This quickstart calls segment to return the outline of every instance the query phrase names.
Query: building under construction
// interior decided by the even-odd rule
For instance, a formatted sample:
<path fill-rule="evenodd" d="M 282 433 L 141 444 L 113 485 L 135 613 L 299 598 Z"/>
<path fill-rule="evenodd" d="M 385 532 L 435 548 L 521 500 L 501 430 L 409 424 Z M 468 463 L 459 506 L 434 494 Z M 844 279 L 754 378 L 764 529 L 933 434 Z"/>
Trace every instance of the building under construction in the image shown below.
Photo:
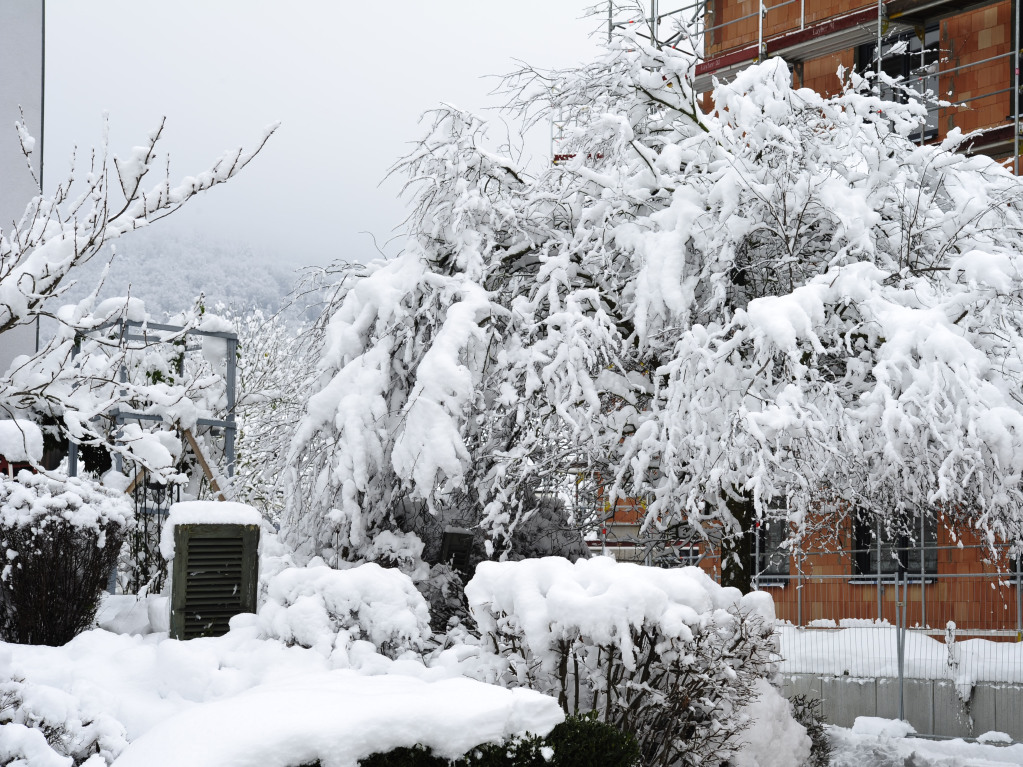
<path fill-rule="evenodd" d="M 697 90 L 710 90 L 713 78 L 726 80 L 743 68 L 767 57 L 782 57 L 793 70 L 794 84 L 826 94 L 839 90 L 838 69 L 870 71 L 880 68 L 890 76 L 901 76 L 910 87 L 949 102 L 949 106 L 934 106 L 919 139 L 924 142 L 941 140 L 955 127 L 966 133 L 977 132 L 968 148 L 1008 162 L 1019 174 L 1020 101 L 1019 44 L 1021 29 L 1019 0 L 972 2 L 964 0 L 699 0 L 695 2 L 652 0 L 645 19 L 628 18 L 611 7 L 609 27 L 641 21 L 661 44 L 674 44 L 683 36 L 696 40 L 704 58 L 695 71 Z"/>

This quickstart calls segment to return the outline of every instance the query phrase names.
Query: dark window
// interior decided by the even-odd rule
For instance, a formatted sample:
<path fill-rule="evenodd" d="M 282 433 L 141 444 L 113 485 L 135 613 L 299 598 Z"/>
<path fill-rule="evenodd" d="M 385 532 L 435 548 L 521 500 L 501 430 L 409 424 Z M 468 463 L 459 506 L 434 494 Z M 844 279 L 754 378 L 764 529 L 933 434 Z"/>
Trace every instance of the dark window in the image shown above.
<path fill-rule="evenodd" d="M 869 516 L 857 517 L 854 522 L 854 547 L 853 554 L 855 574 L 865 576 L 877 575 L 879 571 L 883 575 L 895 574 L 901 565 L 910 577 L 920 574 L 922 561 L 925 574 L 932 575 L 937 573 L 937 517 L 932 514 L 925 518 L 922 531 L 918 520 L 915 524 L 913 533 L 899 536 L 890 535 Z"/>
<path fill-rule="evenodd" d="M 1009 56 L 1009 69 L 1010 87 L 1015 89 L 1015 78 L 1017 68 L 1023 67 L 1023 56 L 1018 53 L 1020 49 L 1019 41 L 1023 39 L 1023 13 L 1020 13 L 1019 26 L 1013 37 L 1012 50 L 1017 51 L 1017 57 Z M 1023 113 L 1023 86 L 1017 93 L 1017 112 Z"/>
<path fill-rule="evenodd" d="M 787 537 L 787 522 L 780 520 L 758 522 L 755 531 L 755 536 L 751 550 L 751 555 L 754 561 L 753 572 L 755 576 L 787 576 L 789 572 L 789 551 L 782 546 Z"/>
<path fill-rule="evenodd" d="M 882 42 L 881 49 L 884 55 L 881 64 L 882 72 L 894 78 L 901 77 L 909 90 L 919 93 L 929 93 L 940 98 L 938 70 L 941 65 L 940 28 L 936 25 L 927 29 L 922 43 L 915 31 L 887 38 Z M 859 71 L 875 72 L 877 65 L 876 43 L 859 46 L 857 53 Z M 938 132 L 938 107 L 929 103 L 926 123 L 923 129 L 923 139 L 934 138 Z M 891 88 L 882 85 L 882 96 L 888 100 L 905 101 L 903 96 L 894 94 Z M 913 138 L 921 137 L 918 132 Z"/>

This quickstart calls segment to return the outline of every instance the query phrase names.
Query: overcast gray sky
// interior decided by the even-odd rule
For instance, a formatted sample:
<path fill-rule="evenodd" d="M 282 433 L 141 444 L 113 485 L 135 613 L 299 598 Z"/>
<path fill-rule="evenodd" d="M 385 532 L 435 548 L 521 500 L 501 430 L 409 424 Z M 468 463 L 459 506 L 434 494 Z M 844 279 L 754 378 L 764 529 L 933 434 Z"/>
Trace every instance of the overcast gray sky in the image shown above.
<path fill-rule="evenodd" d="M 587 0 L 392 0 L 385 4 L 305 0 L 46 0 L 45 185 L 48 190 L 66 173 L 72 146 L 91 147 L 101 140 L 103 112 L 109 113 L 112 152 L 123 155 L 167 115 L 165 150 L 171 153 L 173 176 L 200 171 L 225 149 L 253 143 L 265 125 L 280 120 L 282 127 L 261 156 L 233 182 L 208 194 L 162 224 L 169 230 L 207 233 L 218 240 L 251 244 L 255 250 L 303 265 L 336 259 L 367 260 L 374 255 L 366 229 L 383 242 L 405 215 L 394 182 L 378 187 L 388 168 L 419 134 L 418 115 L 444 101 L 473 110 L 500 103 L 488 94 L 496 83 L 484 76 L 510 72 L 519 58 L 539 67 L 570 66 L 591 57 L 598 42 L 588 35 L 600 21 L 582 17 Z"/>

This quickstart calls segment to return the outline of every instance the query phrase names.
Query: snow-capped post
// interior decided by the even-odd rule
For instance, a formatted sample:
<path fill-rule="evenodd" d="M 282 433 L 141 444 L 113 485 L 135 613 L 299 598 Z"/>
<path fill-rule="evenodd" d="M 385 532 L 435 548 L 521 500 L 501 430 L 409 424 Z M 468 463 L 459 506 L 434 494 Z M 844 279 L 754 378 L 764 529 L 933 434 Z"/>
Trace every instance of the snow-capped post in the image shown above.
<path fill-rule="evenodd" d="M 243 612 L 255 612 L 258 581 L 258 548 L 262 518 L 254 508 L 241 503 L 192 501 L 173 504 L 161 534 L 160 549 L 165 560 L 172 563 L 170 614 L 170 635 L 178 640 L 206 636 L 218 636 L 227 632 L 231 618 Z"/>
<path fill-rule="evenodd" d="M 43 456 L 43 436 L 39 427 L 33 422 L 23 419 L 0 420 L 0 475 L 6 475 L 12 479 L 22 469 L 33 471 L 41 463 Z"/>
<path fill-rule="evenodd" d="M 922 103 L 882 101 L 869 80 L 847 72 L 843 92 L 827 97 L 793 86 L 784 61 L 768 59 L 715 86 L 709 113 L 693 89 L 695 54 L 626 36 L 581 69 L 550 73 L 526 69 L 509 82 L 514 108 L 527 117 L 545 121 L 555 92 L 560 106 L 594 116 L 573 129 L 561 151 L 574 157 L 530 176 L 505 149 L 488 148 L 483 121 L 453 108 L 439 109 L 414 152 L 397 166 L 414 196 L 409 245 L 399 257 L 347 271 L 324 320 L 320 369 L 290 453 L 287 535 L 305 557 L 358 558 L 393 521 L 398 499 L 417 498 L 441 518 L 456 514 L 487 533 L 494 559 L 509 551 L 508 541 L 533 511 L 538 488 L 567 486 L 574 467 L 603 484 L 606 499 L 644 498 L 648 533 L 682 523 L 704 538 L 723 536 L 724 581 L 749 589 L 753 523 L 775 520 L 788 528 L 792 548 L 812 532 L 835 536 L 858 514 L 887 536 L 914 535 L 922 516 L 940 514 L 945 525 L 971 528 L 994 548 L 999 539 L 1023 549 L 1023 246 L 1023 183 L 987 157 L 956 154 L 965 137 L 954 131 L 937 144 L 917 147 L 911 139 L 928 112 Z"/>

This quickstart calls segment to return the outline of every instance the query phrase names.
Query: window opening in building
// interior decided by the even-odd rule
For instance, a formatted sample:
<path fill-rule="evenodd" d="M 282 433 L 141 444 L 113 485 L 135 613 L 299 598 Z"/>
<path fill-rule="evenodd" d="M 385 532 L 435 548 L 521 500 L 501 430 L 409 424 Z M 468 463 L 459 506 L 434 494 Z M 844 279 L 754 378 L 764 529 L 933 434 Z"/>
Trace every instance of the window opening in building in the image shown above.
<path fill-rule="evenodd" d="M 878 527 L 876 521 L 869 516 L 854 518 L 854 573 L 861 576 L 892 575 L 898 572 L 900 560 L 909 577 L 920 576 L 922 559 L 924 575 L 934 575 L 937 571 L 937 515 L 931 514 L 924 520 L 922 540 L 919 520 L 914 522 L 914 535 L 894 536 Z"/>
<path fill-rule="evenodd" d="M 923 94 L 930 93 L 939 98 L 939 74 L 941 54 L 940 43 L 940 27 L 935 25 L 926 29 L 923 42 L 914 31 L 885 39 L 881 45 L 883 56 L 881 68 L 884 73 L 893 78 L 901 77 L 908 88 L 912 91 Z M 876 55 L 877 47 L 876 42 L 859 46 L 857 53 L 858 71 L 876 71 L 877 61 Z M 921 138 L 928 140 L 938 135 L 939 108 L 933 104 L 928 104 L 928 112 Z M 882 85 L 881 96 L 888 100 L 906 102 L 905 94 L 895 92 L 891 87 Z"/>
<path fill-rule="evenodd" d="M 756 537 L 751 548 L 751 555 L 754 561 L 753 573 L 755 577 L 762 579 L 766 576 L 789 576 L 789 551 L 783 545 L 787 538 L 788 523 L 784 520 L 760 521 L 755 528 Z"/>

